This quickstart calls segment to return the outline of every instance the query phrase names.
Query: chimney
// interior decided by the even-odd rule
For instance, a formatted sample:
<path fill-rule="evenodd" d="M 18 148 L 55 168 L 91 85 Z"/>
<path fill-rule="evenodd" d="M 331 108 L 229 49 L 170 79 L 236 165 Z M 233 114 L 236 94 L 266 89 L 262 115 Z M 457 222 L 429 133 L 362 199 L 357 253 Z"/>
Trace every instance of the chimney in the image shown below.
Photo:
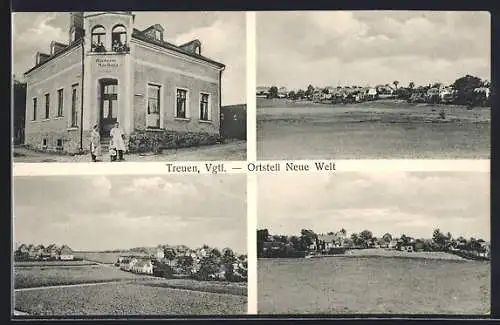
<path fill-rule="evenodd" d="M 83 38 L 84 34 L 84 13 L 82 12 L 71 12 L 70 15 L 69 36 L 69 44 L 71 44 L 80 39 Z"/>

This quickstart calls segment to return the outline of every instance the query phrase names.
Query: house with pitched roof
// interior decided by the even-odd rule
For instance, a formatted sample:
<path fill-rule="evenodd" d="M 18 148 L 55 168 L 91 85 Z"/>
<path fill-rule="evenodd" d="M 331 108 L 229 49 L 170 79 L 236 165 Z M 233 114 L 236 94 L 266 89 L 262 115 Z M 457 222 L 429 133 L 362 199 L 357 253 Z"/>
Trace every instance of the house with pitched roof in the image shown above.
<path fill-rule="evenodd" d="M 225 65 L 203 55 L 201 42 L 196 39 L 180 45 L 169 42 L 165 28 L 159 24 L 154 24 L 143 30 L 135 29 L 135 15 L 129 11 L 69 13 L 68 43 L 51 42 L 48 54 L 41 47 L 35 55 L 34 66 L 24 74 L 27 83 L 26 96 L 26 107 L 25 144 L 36 149 L 75 153 L 89 148 L 91 128 L 98 125 L 103 143 L 109 143 L 110 129 L 118 122 L 128 138 L 134 135 L 141 135 L 147 138 L 163 133 L 182 135 L 188 133 L 201 136 L 207 134 L 217 137 L 220 133 L 221 81 Z"/>

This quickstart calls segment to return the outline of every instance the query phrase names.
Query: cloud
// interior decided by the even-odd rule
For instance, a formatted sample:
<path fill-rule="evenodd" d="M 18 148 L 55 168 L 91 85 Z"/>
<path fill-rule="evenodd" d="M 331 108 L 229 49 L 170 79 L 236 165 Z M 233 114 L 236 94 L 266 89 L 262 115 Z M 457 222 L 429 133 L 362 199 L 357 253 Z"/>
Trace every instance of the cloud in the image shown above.
<path fill-rule="evenodd" d="M 406 85 L 411 81 L 421 84 L 436 82 L 452 83 L 455 79 L 468 73 L 477 75 L 486 79 L 490 79 L 490 21 L 488 12 L 410 12 L 378 11 L 364 12 L 330 11 L 312 12 L 258 12 L 257 17 L 257 37 L 258 83 L 267 85 L 278 84 L 293 88 L 304 87 L 309 83 L 320 86 L 331 85 L 375 84 L 391 82 L 397 80 Z"/>
<path fill-rule="evenodd" d="M 222 247 L 228 246 L 240 252 L 246 252 L 246 177 L 242 175 L 224 175 L 168 176 L 146 177 L 129 175 L 123 176 L 58 176 L 36 177 L 16 177 L 14 185 L 14 207 L 16 215 L 14 233 L 16 239 L 23 242 L 46 243 L 65 243 L 75 249 L 94 250 L 125 248 L 163 244 L 185 244 L 189 246 L 214 245 Z"/>
<path fill-rule="evenodd" d="M 332 231 L 343 227 L 352 232 L 357 232 L 367 228 L 378 234 L 388 232 L 405 233 L 423 237 L 427 236 L 437 227 L 468 236 L 476 236 L 489 237 L 489 174 L 469 172 L 457 173 L 447 172 L 397 173 L 393 172 L 379 173 L 364 173 L 344 172 L 329 176 L 319 175 L 300 175 L 258 176 L 258 227 L 269 227 L 271 231 L 295 234 L 303 228 L 310 228 L 320 232 Z"/>
<path fill-rule="evenodd" d="M 110 192 L 112 189 L 112 185 L 108 177 L 104 176 L 96 176 L 98 177 L 92 179 L 92 187 L 93 185 L 92 191 L 95 195 L 100 196 L 108 196 Z"/>
<path fill-rule="evenodd" d="M 243 13 L 238 14 L 231 14 L 221 17 L 209 26 L 205 26 L 193 29 L 176 37 L 175 44 L 182 44 L 194 39 L 199 39 L 202 44 L 202 54 L 211 58 L 215 58 L 227 66 L 223 73 L 222 85 L 223 89 L 222 105 L 246 103 L 245 91 L 246 73 L 246 40 L 245 17 Z"/>

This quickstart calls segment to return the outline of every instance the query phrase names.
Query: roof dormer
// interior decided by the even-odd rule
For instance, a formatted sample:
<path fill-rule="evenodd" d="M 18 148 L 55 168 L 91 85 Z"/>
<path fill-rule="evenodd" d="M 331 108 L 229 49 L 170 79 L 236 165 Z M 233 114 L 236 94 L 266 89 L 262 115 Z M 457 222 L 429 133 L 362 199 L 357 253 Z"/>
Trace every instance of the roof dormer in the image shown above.
<path fill-rule="evenodd" d="M 55 55 L 57 54 L 66 48 L 68 46 L 65 44 L 54 41 L 52 41 L 50 45 L 50 55 Z"/>
<path fill-rule="evenodd" d="M 45 62 L 49 59 L 50 55 L 45 53 L 37 52 L 36 54 L 35 61 L 35 65 L 37 65 L 41 64 Z"/>
<path fill-rule="evenodd" d="M 201 42 L 197 39 L 196 39 L 181 45 L 179 47 L 189 52 L 194 54 L 201 55 Z"/>
<path fill-rule="evenodd" d="M 163 35 L 164 37 L 164 29 L 161 25 L 157 24 L 154 25 L 149 27 L 143 31 L 143 34 L 150 38 L 154 39 L 158 41 L 162 41 L 164 40 Z"/>

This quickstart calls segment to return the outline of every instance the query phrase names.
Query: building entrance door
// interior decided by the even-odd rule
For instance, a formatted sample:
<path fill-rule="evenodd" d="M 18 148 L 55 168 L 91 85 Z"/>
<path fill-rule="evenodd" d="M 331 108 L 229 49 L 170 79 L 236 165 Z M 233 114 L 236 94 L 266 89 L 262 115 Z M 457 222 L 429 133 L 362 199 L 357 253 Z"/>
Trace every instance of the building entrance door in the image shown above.
<path fill-rule="evenodd" d="M 118 105 L 118 81 L 115 79 L 107 79 L 101 81 L 100 92 L 100 128 L 101 136 L 105 137 L 109 137 L 110 131 L 114 125 L 117 121 Z"/>

